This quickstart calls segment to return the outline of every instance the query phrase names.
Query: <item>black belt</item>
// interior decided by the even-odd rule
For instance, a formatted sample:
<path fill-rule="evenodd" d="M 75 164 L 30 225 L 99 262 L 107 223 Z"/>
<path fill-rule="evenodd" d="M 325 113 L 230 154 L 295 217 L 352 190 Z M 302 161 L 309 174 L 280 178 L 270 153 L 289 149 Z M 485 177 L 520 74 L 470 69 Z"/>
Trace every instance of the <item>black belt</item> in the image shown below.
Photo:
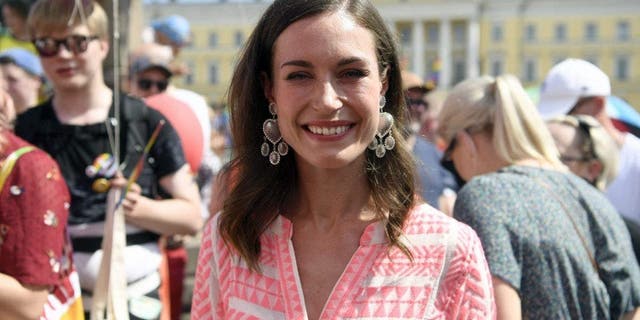
<path fill-rule="evenodd" d="M 101 249 L 103 237 L 80 237 L 76 238 L 72 238 L 71 240 L 74 252 L 89 252 L 91 253 Z M 159 235 L 151 232 L 141 232 L 143 233 L 127 234 L 126 238 L 126 242 L 127 246 L 132 245 L 144 244 L 149 243 L 155 242 L 159 239 Z"/>

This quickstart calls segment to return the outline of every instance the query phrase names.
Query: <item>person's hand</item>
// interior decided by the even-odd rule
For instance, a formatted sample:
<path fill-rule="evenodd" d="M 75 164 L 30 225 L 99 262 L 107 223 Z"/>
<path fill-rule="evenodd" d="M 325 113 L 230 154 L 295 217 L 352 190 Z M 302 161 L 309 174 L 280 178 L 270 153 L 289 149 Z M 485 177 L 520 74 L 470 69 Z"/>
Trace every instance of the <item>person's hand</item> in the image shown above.
<path fill-rule="evenodd" d="M 134 214 L 136 208 L 143 197 L 141 194 L 141 188 L 136 182 L 132 183 L 128 191 L 126 190 L 127 184 L 127 179 L 119 172 L 111 181 L 112 188 L 121 188 L 123 193 L 126 192 L 125 196 L 121 204 L 124 210 L 126 215 L 130 215 Z"/>

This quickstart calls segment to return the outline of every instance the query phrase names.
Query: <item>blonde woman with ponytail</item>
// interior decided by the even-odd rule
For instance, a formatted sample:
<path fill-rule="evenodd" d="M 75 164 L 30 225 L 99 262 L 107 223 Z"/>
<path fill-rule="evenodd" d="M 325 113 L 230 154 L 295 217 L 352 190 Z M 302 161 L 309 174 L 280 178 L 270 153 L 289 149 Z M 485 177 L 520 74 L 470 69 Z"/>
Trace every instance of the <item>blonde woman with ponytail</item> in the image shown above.
<path fill-rule="evenodd" d="M 460 191 L 454 209 L 454 217 L 475 229 L 481 239 L 492 275 L 499 319 L 616 319 L 637 317 L 640 304 L 640 270 L 635 262 L 628 233 L 620 217 L 602 194 L 583 180 L 571 174 L 559 160 L 559 154 L 545 125 L 517 78 L 509 75 L 493 78 L 488 76 L 466 80 L 455 87 L 446 100 L 440 115 L 439 133 L 448 145 L 444 157 L 452 161 L 461 177 L 468 181 Z"/>

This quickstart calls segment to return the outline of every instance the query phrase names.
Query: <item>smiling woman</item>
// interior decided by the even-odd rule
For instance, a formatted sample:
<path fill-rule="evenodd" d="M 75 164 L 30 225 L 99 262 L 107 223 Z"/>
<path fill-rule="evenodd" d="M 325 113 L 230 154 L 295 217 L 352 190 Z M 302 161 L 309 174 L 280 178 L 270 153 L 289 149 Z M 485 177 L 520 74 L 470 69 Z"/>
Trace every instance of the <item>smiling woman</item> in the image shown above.
<path fill-rule="evenodd" d="M 448 319 L 466 315 L 471 318 L 492 318 L 494 310 L 488 270 L 477 236 L 467 227 L 418 201 L 414 192 L 413 161 L 398 127 L 406 110 L 401 90 L 400 70 L 394 42 L 377 10 L 366 0 L 323 0 L 297 1 L 277 0 L 267 9 L 250 38 L 235 72 L 230 90 L 229 103 L 236 145 L 235 156 L 220 181 L 226 181 L 222 211 L 210 221 L 205 230 L 198 264 L 192 314 L 193 319 L 235 319 L 241 317 L 280 319 L 330 319 L 355 317 Z"/>

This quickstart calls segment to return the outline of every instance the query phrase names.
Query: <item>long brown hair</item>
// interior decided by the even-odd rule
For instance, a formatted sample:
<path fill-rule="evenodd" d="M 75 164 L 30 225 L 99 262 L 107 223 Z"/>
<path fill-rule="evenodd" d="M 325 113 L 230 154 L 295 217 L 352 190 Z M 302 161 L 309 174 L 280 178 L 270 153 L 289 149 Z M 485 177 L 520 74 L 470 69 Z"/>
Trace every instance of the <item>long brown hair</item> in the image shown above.
<path fill-rule="evenodd" d="M 359 24 L 372 32 L 375 38 L 379 70 L 386 70 L 388 78 L 385 111 L 393 115 L 396 124 L 402 124 L 406 108 L 401 90 L 401 78 L 395 42 L 375 7 L 367 0 L 316 0 L 302 1 L 276 0 L 265 12 L 248 40 L 233 75 L 228 97 L 234 141 L 234 157 L 224 171 L 222 180 L 228 183 L 221 215 L 219 228 L 222 238 L 238 252 L 252 270 L 258 270 L 258 258 L 261 250 L 260 237 L 284 206 L 288 196 L 297 188 L 296 158 L 290 155 L 282 157 L 279 165 L 273 166 L 260 153 L 262 138 L 262 123 L 271 116 L 267 107 L 269 103 L 264 94 L 261 75 L 272 77 L 272 49 L 277 38 L 288 26 L 299 20 L 319 14 L 343 10 L 351 15 Z M 414 202 L 414 163 L 399 129 L 394 125 L 392 133 L 397 142 L 396 147 L 382 158 L 377 158 L 373 151 L 366 151 L 366 173 L 372 193 L 371 197 L 385 226 L 391 246 L 396 246 L 409 256 L 411 255 L 407 247 L 399 241 L 405 219 Z"/>

